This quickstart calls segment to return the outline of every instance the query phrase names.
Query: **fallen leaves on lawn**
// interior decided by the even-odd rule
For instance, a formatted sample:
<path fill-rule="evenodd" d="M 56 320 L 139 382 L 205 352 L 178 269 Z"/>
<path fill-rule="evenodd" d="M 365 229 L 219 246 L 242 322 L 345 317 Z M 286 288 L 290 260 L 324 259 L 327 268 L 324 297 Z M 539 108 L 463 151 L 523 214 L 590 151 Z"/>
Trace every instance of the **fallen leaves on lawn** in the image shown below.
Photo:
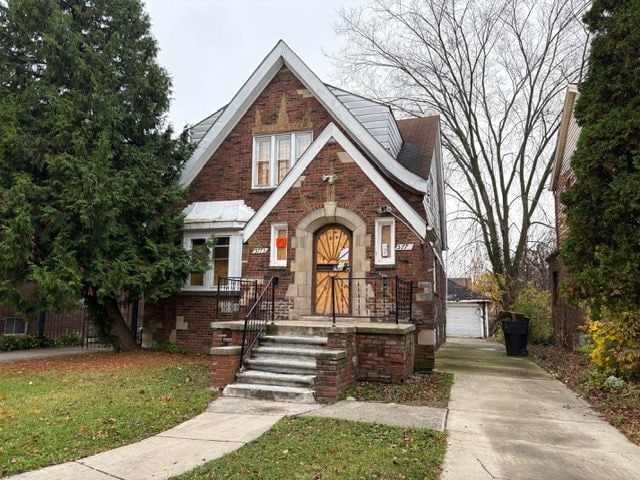
<path fill-rule="evenodd" d="M 151 367 L 182 368 L 178 365 L 193 364 L 206 364 L 208 360 L 207 356 L 176 354 L 140 350 L 138 351 L 117 354 L 110 352 L 98 352 L 79 356 L 59 357 L 13 362 L 6 362 L 0 363 L 0 373 L 22 374 L 27 373 L 39 373 L 47 371 L 68 372 L 97 372 L 112 373 L 129 370 L 144 369 Z"/>

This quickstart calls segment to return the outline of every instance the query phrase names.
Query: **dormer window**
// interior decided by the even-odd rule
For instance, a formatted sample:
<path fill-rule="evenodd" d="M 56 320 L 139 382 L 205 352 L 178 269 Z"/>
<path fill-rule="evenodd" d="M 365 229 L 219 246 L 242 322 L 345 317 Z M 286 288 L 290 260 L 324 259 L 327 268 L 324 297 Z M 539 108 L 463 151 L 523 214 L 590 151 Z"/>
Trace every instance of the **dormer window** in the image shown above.
<path fill-rule="evenodd" d="M 257 189 L 264 188 L 274 188 L 282 181 L 293 165 L 310 145 L 312 141 L 312 132 L 295 132 L 289 133 L 254 137 L 253 152 L 253 165 L 252 186 Z"/>

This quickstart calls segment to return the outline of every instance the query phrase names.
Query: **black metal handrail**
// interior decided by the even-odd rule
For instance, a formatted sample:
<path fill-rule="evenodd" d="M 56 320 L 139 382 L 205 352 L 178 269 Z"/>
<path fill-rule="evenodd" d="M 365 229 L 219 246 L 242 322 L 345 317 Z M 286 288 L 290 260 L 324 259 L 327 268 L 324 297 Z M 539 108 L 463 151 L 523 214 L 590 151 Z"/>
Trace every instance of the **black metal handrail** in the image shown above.
<path fill-rule="evenodd" d="M 249 358 L 253 348 L 259 339 L 265 332 L 269 322 L 273 323 L 275 319 L 275 288 L 278 283 L 278 277 L 271 277 L 268 282 L 247 313 L 244 326 L 241 353 L 240 368 L 243 368 L 245 360 Z"/>
<path fill-rule="evenodd" d="M 357 277 L 348 277 L 331 276 L 331 315 L 334 326 L 337 317 L 346 316 L 353 318 L 365 318 L 381 322 L 398 324 L 412 321 L 412 315 L 413 283 L 394 276 L 379 275 L 381 276 Z M 343 292 L 348 292 L 348 298 L 344 298 Z M 337 303 L 344 310 L 337 307 Z"/>
<path fill-rule="evenodd" d="M 258 280 L 233 277 L 226 277 L 218 276 L 217 281 L 216 309 L 215 316 L 216 321 L 231 320 L 243 320 L 256 300 L 258 295 Z"/>

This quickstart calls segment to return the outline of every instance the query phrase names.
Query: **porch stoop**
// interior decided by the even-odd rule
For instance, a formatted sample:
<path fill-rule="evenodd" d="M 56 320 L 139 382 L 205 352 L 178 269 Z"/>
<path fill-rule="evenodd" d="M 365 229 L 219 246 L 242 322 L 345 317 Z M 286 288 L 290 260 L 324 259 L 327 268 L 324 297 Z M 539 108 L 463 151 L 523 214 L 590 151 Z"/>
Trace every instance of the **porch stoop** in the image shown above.
<path fill-rule="evenodd" d="M 288 328 L 282 333 L 279 328 L 270 327 L 268 334 L 260 338 L 257 346 L 253 349 L 251 357 L 245 361 L 245 369 L 236 374 L 235 382 L 224 388 L 223 395 L 235 397 L 303 403 L 315 403 L 315 384 L 318 359 L 346 357 L 346 351 L 327 348 L 327 336 L 323 329 L 305 328 Z"/>

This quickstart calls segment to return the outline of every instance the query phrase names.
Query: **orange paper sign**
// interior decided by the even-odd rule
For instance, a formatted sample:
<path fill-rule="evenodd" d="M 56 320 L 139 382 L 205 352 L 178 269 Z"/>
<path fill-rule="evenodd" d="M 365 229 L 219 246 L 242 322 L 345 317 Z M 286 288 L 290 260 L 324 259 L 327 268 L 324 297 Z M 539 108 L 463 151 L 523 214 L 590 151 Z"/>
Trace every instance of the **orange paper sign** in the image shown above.
<path fill-rule="evenodd" d="M 277 238 L 276 241 L 276 247 L 279 248 L 283 248 L 287 247 L 287 238 Z"/>

